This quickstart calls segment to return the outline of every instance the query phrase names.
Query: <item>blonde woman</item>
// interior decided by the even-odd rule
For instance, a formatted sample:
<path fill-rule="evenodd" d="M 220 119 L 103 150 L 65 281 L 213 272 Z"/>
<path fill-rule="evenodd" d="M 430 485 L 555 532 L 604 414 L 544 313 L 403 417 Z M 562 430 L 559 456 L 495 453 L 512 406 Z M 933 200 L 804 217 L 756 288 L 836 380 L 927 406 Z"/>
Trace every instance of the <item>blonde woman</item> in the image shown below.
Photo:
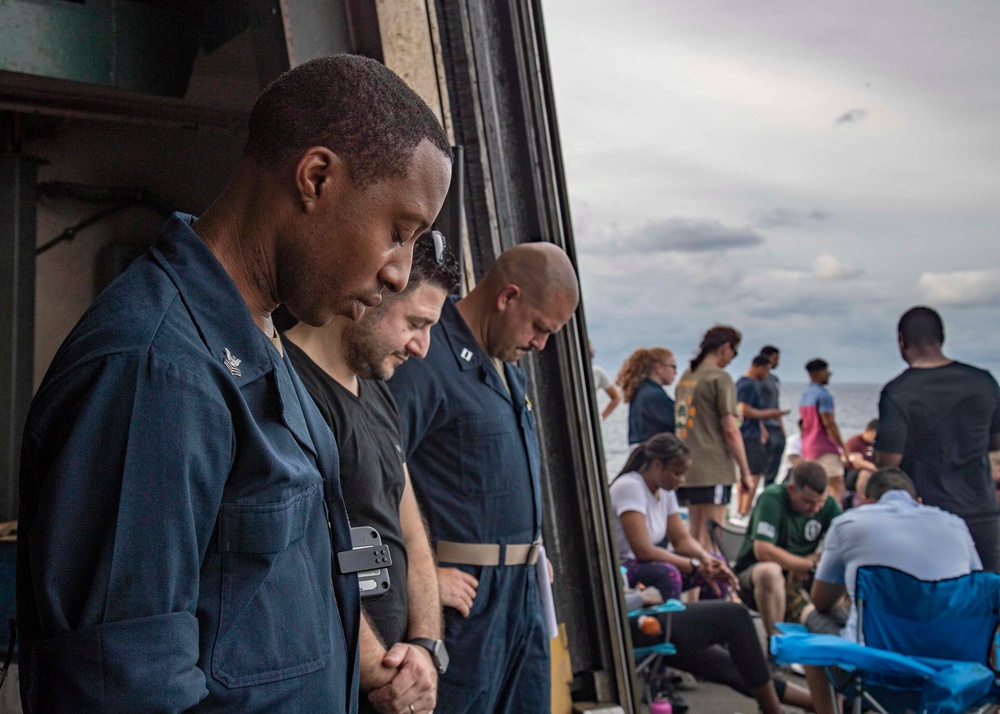
<path fill-rule="evenodd" d="M 677 370 L 677 362 L 672 352 L 664 347 L 639 348 L 627 358 L 620 370 L 616 381 L 621 386 L 624 398 L 629 405 L 629 417 L 628 440 L 630 447 L 643 442 L 655 435 L 664 432 L 675 432 L 674 401 L 662 388 L 674 382 Z"/>

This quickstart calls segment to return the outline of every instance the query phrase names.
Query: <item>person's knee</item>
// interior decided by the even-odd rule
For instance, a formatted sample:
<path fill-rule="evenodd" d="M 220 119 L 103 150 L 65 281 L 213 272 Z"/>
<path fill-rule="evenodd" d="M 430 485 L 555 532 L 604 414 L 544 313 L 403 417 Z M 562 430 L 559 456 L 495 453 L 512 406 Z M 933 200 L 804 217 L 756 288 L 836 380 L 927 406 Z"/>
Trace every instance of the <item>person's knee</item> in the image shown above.
<path fill-rule="evenodd" d="M 784 575 L 778 563 L 768 562 L 758 563 L 754 570 L 752 578 L 755 590 L 763 594 L 772 594 L 779 593 L 784 597 L 785 585 Z"/>
<path fill-rule="evenodd" d="M 799 624 L 806 625 L 810 614 L 815 610 L 815 606 L 813 604 L 809 604 L 803 608 L 802 612 L 799 618 Z"/>

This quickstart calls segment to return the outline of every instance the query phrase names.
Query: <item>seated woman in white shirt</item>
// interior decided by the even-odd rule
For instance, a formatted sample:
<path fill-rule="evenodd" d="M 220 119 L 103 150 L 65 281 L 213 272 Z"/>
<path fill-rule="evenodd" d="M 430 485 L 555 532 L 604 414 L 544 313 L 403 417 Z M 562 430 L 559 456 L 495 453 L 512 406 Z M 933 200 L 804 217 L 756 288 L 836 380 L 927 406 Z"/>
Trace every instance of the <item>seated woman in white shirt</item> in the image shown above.
<path fill-rule="evenodd" d="M 611 487 L 612 502 L 618 516 L 617 529 L 619 551 L 630 587 L 645 586 L 641 600 L 638 592 L 626 596 L 630 610 L 657 602 L 656 590 L 665 598 L 676 597 L 687 588 L 702 585 L 702 597 L 708 592 L 718 598 L 737 581 L 723 560 L 706 552 L 689 533 L 680 516 L 673 490 L 681 483 L 691 461 L 689 449 L 673 434 L 663 433 L 638 446 Z M 689 603 L 684 611 L 671 614 L 671 640 L 677 648 L 677 654 L 667 658 L 664 664 L 728 686 L 757 700 L 764 714 L 781 714 L 780 701 L 809 709 L 811 705 L 810 691 L 781 680 L 772 680 L 748 610 L 741 604 L 723 601 Z M 663 635 L 643 633 L 634 619 L 631 624 L 634 645 L 645 646 L 663 641 Z M 672 552 L 653 544 L 662 540 L 665 533 L 676 551 Z M 667 616 L 657 615 L 664 627 Z"/>
<path fill-rule="evenodd" d="M 690 450 L 672 433 L 660 433 L 636 447 L 610 488 L 612 503 L 617 516 L 616 531 L 619 554 L 631 588 L 640 583 L 647 587 L 655 587 L 666 598 L 677 598 L 685 590 L 700 586 L 703 598 L 721 598 L 727 595 L 729 587 L 737 587 L 737 580 L 723 559 L 707 552 L 690 534 L 682 519 L 674 490 L 680 485 L 691 464 Z M 658 545 L 666 537 L 673 550 Z"/>

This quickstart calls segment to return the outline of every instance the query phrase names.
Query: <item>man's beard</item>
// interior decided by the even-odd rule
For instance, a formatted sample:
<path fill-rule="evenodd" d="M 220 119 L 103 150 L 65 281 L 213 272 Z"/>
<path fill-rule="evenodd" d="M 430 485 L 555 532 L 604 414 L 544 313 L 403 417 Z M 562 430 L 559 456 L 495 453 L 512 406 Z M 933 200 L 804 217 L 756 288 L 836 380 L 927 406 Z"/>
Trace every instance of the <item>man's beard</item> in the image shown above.
<path fill-rule="evenodd" d="M 383 381 L 388 380 L 392 375 L 394 369 L 385 367 L 386 359 L 394 353 L 390 346 L 384 340 L 380 340 L 376 332 L 361 324 L 352 324 L 345 331 L 345 357 L 347 365 L 358 377 Z M 369 318 L 374 316 L 365 315 L 362 320 L 367 322 Z"/>

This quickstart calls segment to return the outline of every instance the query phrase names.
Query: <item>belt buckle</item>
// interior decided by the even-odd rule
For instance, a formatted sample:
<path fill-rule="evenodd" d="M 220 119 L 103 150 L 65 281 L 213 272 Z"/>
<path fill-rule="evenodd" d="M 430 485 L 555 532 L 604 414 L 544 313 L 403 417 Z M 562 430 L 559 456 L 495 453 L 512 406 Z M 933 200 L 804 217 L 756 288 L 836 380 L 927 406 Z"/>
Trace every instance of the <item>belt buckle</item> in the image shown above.
<path fill-rule="evenodd" d="M 526 564 L 532 564 L 537 561 L 538 554 L 543 543 L 540 540 L 532 543 L 529 549 L 526 560 Z"/>

